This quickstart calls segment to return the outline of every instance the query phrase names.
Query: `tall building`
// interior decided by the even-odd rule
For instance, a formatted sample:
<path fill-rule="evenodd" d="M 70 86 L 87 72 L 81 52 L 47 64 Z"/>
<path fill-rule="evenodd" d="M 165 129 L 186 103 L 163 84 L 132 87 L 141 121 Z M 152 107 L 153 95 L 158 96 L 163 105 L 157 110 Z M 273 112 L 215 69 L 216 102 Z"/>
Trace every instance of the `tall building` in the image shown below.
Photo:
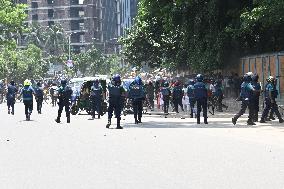
<path fill-rule="evenodd" d="M 44 27 L 49 27 L 55 24 L 60 24 L 63 28 L 66 33 L 70 38 L 71 46 L 75 52 L 79 52 L 88 47 L 93 43 L 93 39 L 98 37 L 99 33 L 101 32 L 99 11 L 98 7 L 100 7 L 101 0 L 17 0 L 17 3 L 25 3 L 29 6 L 27 10 L 28 16 L 27 22 L 30 26 L 34 21 Z"/>
<path fill-rule="evenodd" d="M 138 0 L 120 0 L 120 17 L 121 15 L 120 23 L 121 21 L 120 27 L 120 31 L 122 36 L 126 35 L 127 33 L 127 29 L 131 28 L 131 27 L 134 23 L 136 15 L 137 15 L 138 7 Z"/>

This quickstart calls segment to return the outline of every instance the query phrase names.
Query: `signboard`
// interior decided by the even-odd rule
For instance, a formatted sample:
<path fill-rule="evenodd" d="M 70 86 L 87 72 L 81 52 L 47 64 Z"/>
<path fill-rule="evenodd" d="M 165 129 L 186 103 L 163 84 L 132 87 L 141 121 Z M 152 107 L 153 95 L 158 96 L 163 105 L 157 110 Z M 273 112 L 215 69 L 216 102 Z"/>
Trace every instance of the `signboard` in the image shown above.
<path fill-rule="evenodd" d="M 68 66 L 66 67 L 72 68 L 73 66 L 73 61 L 71 60 L 67 60 L 66 65 Z"/>

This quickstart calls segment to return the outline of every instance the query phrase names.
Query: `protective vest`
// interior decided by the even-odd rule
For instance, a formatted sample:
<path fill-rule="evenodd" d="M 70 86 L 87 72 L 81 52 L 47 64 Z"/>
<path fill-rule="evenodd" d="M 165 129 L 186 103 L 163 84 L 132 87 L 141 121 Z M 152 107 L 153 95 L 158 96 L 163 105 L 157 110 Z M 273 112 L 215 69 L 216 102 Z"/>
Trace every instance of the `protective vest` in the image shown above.
<path fill-rule="evenodd" d="M 129 94 L 129 98 L 133 99 L 137 99 L 144 98 L 144 91 L 142 86 L 137 84 L 132 85 L 130 87 Z"/>
<path fill-rule="evenodd" d="M 194 86 L 193 85 L 189 85 L 187 89 L 187 94 L 189 98 L 190 99 L 191 99 L 195 98 L 194 91 Z"/>
<path fill-rule="evenodd" d="M 195 98 L 198 99 L 207 98 L 207 90 L 205 84 L 202 82 L 198 82 L 194 84 L 194 90 Z"/>
<path fill-rule="evenodd" d="M 70 99 L 71 99 L 73 91 L 72 90 L 69 86 L 61 86 L 58 91 L 59 99 L 61 101 L 67 102 L 68 100 L 68 103 Z"/>
<path fill-rule="evenodd" d="M 251 83 L 243 82 L 241 85 L 241 93 L 240 95 L 243 100 L 249 100 L 252 96 Z"/>
<path fill-rule="evenodd" d="M 30 87 L 25 87 L 22 89 L 23 101 L 28 101 L 33 100 L 33 91 L 32 87 L 28 86 Z"/>
<path fill-rule="evenodd" d="M 7 99 L 9 100 L 10 99 L 14 99 L 16 95 L 17 91 L 17 88 L 14 86 L 10 85 L 8 86 L 7 95 Z"/>
<path fill-rule="evenodd" d="M 162 95 L 165 96 L 169 96 L 170 95 L 170 91 L 168 87 L 163 87 L 161 90 Z"/>
<path fill-rule="evenodd" d="M 178 86 L 179 87 L 174 87 L 173 92 L 173 97 L 174 99 L 178 99 L 183 97 L 183 92 L 182 88 Z"/>
<path fill-rule="evenodd" d="M 102 87 L 99 85 L 95 86 L 92 86 L 91 89 L 91 96 L 95 98 L 101 98 L 102 96 Z"/>
<path fill-rule="evenodd" d="M 118 86 L 110 84 L 108 88 L 109 92 L 109 97 L 120 97 L 121 95 L 121 86 L 120 85 Z"/>
<path fill-rule="evenodd" d="M 44 93 L 43 95 L 43 89 L 39 87 L 38 86 L 35 90 L 35 93 L 36 97 L 43 97 Z"/>

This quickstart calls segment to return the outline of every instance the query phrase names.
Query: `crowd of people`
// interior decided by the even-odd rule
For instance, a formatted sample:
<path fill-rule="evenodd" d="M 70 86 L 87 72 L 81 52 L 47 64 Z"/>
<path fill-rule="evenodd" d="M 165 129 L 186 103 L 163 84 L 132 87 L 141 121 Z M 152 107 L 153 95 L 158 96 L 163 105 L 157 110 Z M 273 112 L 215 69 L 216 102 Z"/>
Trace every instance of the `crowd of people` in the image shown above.
<path fill-rule="evenodd" d="M 103 89 L 98 78 L 96 79 L 91 87 L 88 95 L 88 99 L 92 105 L 92 109 L 91 113 L 94 120 L 97 114 L 100 120 L 102 108 L 102 102 L 107 99 L 108 101 L 108 122 L 106 128 L 110 127 L 113 115 L 115 114 L 117 129 L 123 129 L 120 123 L 121 119 L 121 114 L 125 108 L 125 101 L 130 102 L 133 111 L 135 124 L 142 123 L 143 107 L 149 108 L 152 112 L 158 109 L 162 109 L 166 119 L 172 107 L 172 112 L 179 113 L 180 111 L 188 112 L 191 118 L 196 118 L 198 124 L 200 124 L 201 112 L 203 112 L 204 124 L 208 124 L 208 116 L 207 114 L 208 108 L 222 112 L 225 106 L 222 102 L 225 94 L 232 94 L 232 91 L 226 89 L 226 82 L 222 77 L 210 78 L 205 78 L 202 74 L 198 74 L 193 78 L 184 83 L 178 79 L 172 80 L 168 79 L 146 80 L 143 81 L 141 77 L 137 75 L 126 88 L 121 77 L 118 73 L 111 78 L 107 86 L 107 95 L 104 95 Z M 59 85 L 55 82 L 50 83 L 25 80 L 23 86 L 16 86 L 15 82 L 11 81 L 5 90 L 8 109 L 8 114 L 14 115 L 15 111 L 15 103 L 19 95 L 25 106 L 25 110 L 26 120 L 29 121 L 33 110 L 33 102 L 35 97 L 37 112 L 41 115 L 43 102 L 47 100 L 49 95 L 52 106 L 58 105 L 58 114 L 55 120 L 57 123 L 61 123 L 61 115 L 64 108 L 66 113 L 67 123 L 70 123 L 70 109 L 72 101 L 76 100 L 78 91 L 74 91 L 68 84 L 68 80 L 62 79 Z M 258 120 L 259 107 L 259 98 L 263 89 L 258 81 L 258 75 L 250 72 L 244 75 L 243 80 L 239 87 L 239 93 L 238 98 L 241 103 L 241 109 L 232 119 L 232 123 L 235 125 L 239 117 L 244 114 L 248 107 L 249 112 L 248 125 L 253 125 L 258 121 L 262 123 L 275 119 L 273 115 L 276 114 L 281 124 L 283 121 L 279 112 L 276 100 L 278 93 L 276 87 L 276 80 L 271 76 L 267 79 L 267 83 L 264 88 L 265 103 L 265 107 L 260 120 Z M 235 83 L 240 82 L 235 79 Z M 4 87 L 5 86 L 1 86 L 1 91 Z"/>

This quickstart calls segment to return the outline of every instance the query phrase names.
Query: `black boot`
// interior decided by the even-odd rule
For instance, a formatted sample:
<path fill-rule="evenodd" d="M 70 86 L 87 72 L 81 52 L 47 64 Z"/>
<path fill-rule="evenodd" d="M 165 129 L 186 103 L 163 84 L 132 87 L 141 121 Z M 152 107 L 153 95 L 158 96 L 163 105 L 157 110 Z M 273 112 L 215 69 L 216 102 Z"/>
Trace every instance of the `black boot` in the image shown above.
<path fill-rule="evenodd" d="M 197 118 L 197 124 L 200 124 L 200 118 Z"/>
<path fill-rule="evenodd" d="M 232 121 L 233 125 L 236 125 L 237 120 L 234 118 L 232 118 Z"/>
<path fill-rule="evenodd" d="M 70 123 L 70 116 L 68 116 L 67 119 L 67 123 Z"/>
<path fill-rule="evenodd" d="M 60 121 L 60 117 L 58 117 L 54 120 L 58 123 L 62 122 Z"/>
<path fill-rule="evenodd" d="M 284 121 L 281 117 L 279 120 L 279 123 L 283 123 Z"/>
<path fill-rule="evenodd" d="M 26 114 L 26 121 L 30 121 L 30 118 L 29 114 Z"/>
<path fill-rule="evenodd" d="M 262 123 L 266 123 L 266 120 L 263 118 L 261 118 L 259 122 Z"/>
<path fill-rule="evenodd" d="M 107 122 L 106 128 L 109 128 L 111 124 L 111 119 L 108 119 L 108 124 Z"/>
<path fill-rule="evenodd" d="M 207 119 L 204 119 L 204 124 L 208 124 L 208 123 Z"/>
<path fill-rule="evenodd" d="M 252 120 L 248 120 L 247 123 L 247 125 L 256 125 Z"/>
<path fill-rule="evenodd" d="M 138 123 L 142 123 L 141 118 L 142 117 L 138 118 Z"/>
<path fill-rule="evenodd" d="M 117 125 L 116 129 L 123 129 L 123 127 L 121 127 L 120 122 L 120 118 L 117 118 Z"/>

